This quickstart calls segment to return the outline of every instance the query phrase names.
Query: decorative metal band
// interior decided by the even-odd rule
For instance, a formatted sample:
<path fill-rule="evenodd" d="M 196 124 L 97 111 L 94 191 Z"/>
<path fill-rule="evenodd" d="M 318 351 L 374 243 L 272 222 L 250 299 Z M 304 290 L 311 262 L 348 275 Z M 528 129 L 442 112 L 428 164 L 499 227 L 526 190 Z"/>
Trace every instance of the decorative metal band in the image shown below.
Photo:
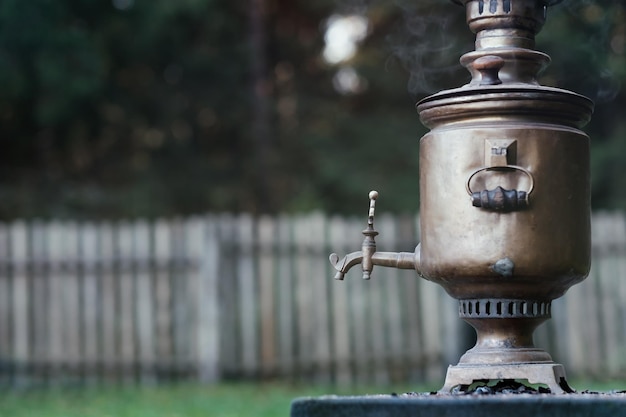
<path fill-rule="evenodd" d="M 551 301 L 523 300 L 501 299 L 475 299 L 471 300 L 459 300 L 459 314 L 460 318 L 551 318 Z"/>

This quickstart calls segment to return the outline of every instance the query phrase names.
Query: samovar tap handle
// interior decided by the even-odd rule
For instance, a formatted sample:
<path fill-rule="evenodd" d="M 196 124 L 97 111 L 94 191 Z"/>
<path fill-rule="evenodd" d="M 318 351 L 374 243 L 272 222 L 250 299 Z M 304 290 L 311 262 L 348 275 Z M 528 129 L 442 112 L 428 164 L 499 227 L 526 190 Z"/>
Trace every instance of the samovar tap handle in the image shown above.
<path fill-rule="evenodd" d="M 370 279 L 373 268 L 373 263 L 372 259 L 374 254 L 376 251 L 376 245 L 375 238 L 379 233 L 374 228 L 375 205 L 378 195 L 378 191 L 370 191 L 369 195 L 369 207 L 367 227 L 362 233 L 365 237 L 362 246 L 362 251 L 363 255 L 362 262 L 363 279 L 368 280 Z"/>

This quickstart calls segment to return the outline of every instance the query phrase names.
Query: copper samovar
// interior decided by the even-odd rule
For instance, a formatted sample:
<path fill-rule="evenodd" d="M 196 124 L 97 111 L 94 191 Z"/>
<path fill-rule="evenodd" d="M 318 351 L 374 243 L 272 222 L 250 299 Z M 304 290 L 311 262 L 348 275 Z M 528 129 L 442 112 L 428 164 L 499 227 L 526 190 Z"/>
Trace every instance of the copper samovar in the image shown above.
<path fill-rule="evenodd" d="M 472 79 L 466 86 L 433 94 L 416 104 L 421 120 L 431 131 L 420 139 L 420 212 L 421 242 L 412 253 L 378 252 L 375 243 L 374 215 L 377 192 L 370 192 L 370 211 L 362 249 L 340 259 L 335 253 L 329 257 L 340 280 L 352 265 L 362 264 L 363 278 L 369 279 L 374 265 L 416 270 L 419 276 L 439 284 L 453 297 L 459 300 L 459 315 L 477 330 L 477 344 L 463 355 L 457 365 L 449 367 L 442 392 L 466 388 L 478 380 L 514 379 L 547 385 L 552 393 L 570 392 L 562 365 L 554 363 L 549 354 L 533 345 L 533 330 L 551 316 L 551 302 L 587 276 L 590 266 L 590 198 L 589 137 L 579 129 L 589 121 L 594 106 L 589 99 L 569 91 L 538 85 L 537 76 L 551 60 L 546 54 L 534 50 L 536 36 L 545 21 L 547 8 L 561 0 L 454 0 L 465 7 L 469 26 L 476 35 L 476 49 L 462 56 L 460 61 L 471 73 Z"/>

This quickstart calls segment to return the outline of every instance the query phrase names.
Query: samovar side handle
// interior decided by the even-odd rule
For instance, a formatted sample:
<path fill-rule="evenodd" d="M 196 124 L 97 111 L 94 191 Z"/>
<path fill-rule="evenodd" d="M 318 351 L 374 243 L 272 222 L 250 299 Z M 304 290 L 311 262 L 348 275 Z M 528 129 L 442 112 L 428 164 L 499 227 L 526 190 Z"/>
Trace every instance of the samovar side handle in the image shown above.
<path fill-rule="evenodd" d="M 470 175 L 466 183 L 466 190 L 471 198 L 472 206 L 495 211 L 507 212 L 529 208 L 529 198 L 534 189 L 534 177 L 528 170 L 522 167 L 513 165 L 505 165 L 507 166 L 489 167 L 484 167 L 480 168 Z M 529 179 L 530 185 L 528 191 L 514 190 L 508 190 L 499 186 L 492 190 L 472 191 L 471 186 L 471 182 L 474 177 L 481 172 L 490 170 L 509 171 L 518 171 L 524 173 Z"/>

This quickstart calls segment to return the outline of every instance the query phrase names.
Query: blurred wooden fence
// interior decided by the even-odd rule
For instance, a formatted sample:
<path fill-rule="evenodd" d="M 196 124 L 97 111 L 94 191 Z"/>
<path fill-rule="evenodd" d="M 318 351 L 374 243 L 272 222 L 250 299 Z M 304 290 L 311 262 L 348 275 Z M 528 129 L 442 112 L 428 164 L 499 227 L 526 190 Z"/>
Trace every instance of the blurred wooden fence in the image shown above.
<path fill-rule="evenodd" d="M 343 282 L 335 282 L 327 258 L 332 251 L 342 255 L 360 248 L 364 218 L 349 219 L 315 214 L 296 216 L 260 217 L 220 215 L 171 220 L 95 223 L 19 221 L 0 225 L 0 384 L 14 386 L 43 383 L 94 383 L 100 381 L 136 381 L 148 383 L 179 378 L 207 381 L 246 377 L 262 378 L 283 377 L 341 384 L 411 380 L 442 381 L 446 365 L 454 363 L 471 342 L 474 332 L 457 318 L 457 304 L 435 284 L 417 278 L 414 272 L 375 267 L 371 282 L 361 281 L 359 271 L 351 271 Z M 538 345 L 547 348 L 556 360 L 564 364 L 570 375 L 625 377 L 626 371 L 626 225 L 623 213 L 595 214 L 593 221 L 593 265 L 590 277 L 553 304 L 553 319 L 536 331 Z M 379 250 L 411 252 L 418 239 L 417 218 L 381 215 L 377 220 Z"/>

